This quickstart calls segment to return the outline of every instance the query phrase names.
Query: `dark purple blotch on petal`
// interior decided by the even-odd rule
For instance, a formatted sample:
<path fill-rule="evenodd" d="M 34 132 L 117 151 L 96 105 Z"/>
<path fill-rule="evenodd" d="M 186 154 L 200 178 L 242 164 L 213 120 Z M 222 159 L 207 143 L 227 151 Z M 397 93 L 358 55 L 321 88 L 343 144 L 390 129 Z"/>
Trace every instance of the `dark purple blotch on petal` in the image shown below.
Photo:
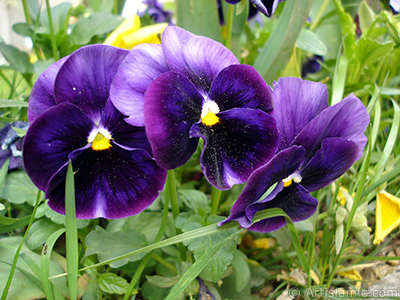
<path fill-rule="evenodd" d="M 203 98 L 192 83 L 185 76 L 171 71 L 160 76 L 154 81 L 150 85 L 147 92 L 144 107 L 144 112 L 146 128 L 146 132 L 153 150 L 153 154 L 158 164 L 167 169 L 173 169 L 187 162 L 196 150 L 198 142 L 198 138 L 190 138 L 189 133 L 191 126 L 200 120 Z"/>
<path fill-rule="evenodd" d="M 225 190 L 229 189 L 235 184 L 239 184 L 245 182 L 252 172 L 264 164 L 274 155 L 277 145 L 277 133 L 274 119 L 266 113 L 260 110 L 245 108 L 234 108 L 223 112 L 216 115 L 220 118 L 218 123 L 211 126 L 207 126 L 200 122 L 193 125 L 190 131 L 190 137 L 200 137 L 204 139 L 204 144 L 201 156 L 201 167 L 209 182 L 219 189 Z"/>

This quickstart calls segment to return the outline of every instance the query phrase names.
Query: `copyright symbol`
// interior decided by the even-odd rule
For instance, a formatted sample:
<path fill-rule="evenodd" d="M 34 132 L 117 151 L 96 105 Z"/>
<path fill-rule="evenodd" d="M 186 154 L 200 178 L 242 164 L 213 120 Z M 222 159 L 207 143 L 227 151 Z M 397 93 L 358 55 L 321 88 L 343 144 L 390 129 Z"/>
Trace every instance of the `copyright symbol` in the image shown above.
<path fill-rule="evenodd" d="M 289 296 L 293 299 L 295 299 L 300 296 L 301 292 L 300 294 L 300 289 L 296 287 L 292 287 L 294 288 L 290 288 L 288 292 Z"/>

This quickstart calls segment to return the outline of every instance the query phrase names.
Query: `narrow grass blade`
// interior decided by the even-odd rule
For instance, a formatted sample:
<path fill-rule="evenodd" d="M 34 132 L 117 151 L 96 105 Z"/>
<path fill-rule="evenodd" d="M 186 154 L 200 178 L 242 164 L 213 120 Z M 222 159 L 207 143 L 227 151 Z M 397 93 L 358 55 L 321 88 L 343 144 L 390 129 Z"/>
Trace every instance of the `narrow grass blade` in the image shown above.
<path fill-rule="evenodd" d="M 23 101 L 19 100 L 12 100 L 4 99 L 0 99 L 0 108 L 18 107 L 28 107 L 28 102 Z"/>
<path fill-rule="evenodd" d="M 273 208 L 261 211 L 256 214 L 253 220 L 253 223 L 257 222 L 261 220 L 274 217 L 281 216 L 285 217 L 287 224 L 291 237 L 293 245 L 298 256 L 299 261 L 304 271 L 309 274 L 310 269 L 302 246 L 300 240 L 298 233 L 291 219 L 282 209 L 278 208 Z"/>
<path fill-rule="evenodd" d="M 47 240 L 43 248 L 41 256 L 41 268 L 40 277 L 43 285 L 43 289 L 46 296 L 46 299 L 50 300 L 54 300 L 53 289 L 51 281 L 49 280 L 50 274 L 50 259 L 53 247 L 55 243 L 61 235 L 66 231 L 62 228 L 53 233 Z"/>
<path fill-rule="evenodd" d="M 17 264 L 22 247 L 26 238 L 29 233 L 31 227 L 35 218 L 35 215 L 40 202 L 41 195 L 41 191 L 38 191 L 34 208 L 32 213 L 30 217 L 28 226 L 26 230 L 23 238 L 16 252 L 12 263 L 12 267 L 7 281 L 2 293 L 1 300 L 5 300 L 7 297 L 9 289 L 11 285 L 12 280 Z"/>
<path fill-rule="evenodd" d="M 294 45 L 308 16 L 313 0 L 292 0 L 285 2 L 285 6 L 279 18 L 278 23 L 265 44 L 257 58 L 254 64 L 255 68 L 268 83 L 270 83 L 275 79 L 279 72 L 284 66 L 290 56 Z"/>
<path fill-rule="evenodd" d="M 7 175 L 8 169 L 10 162 L 10 158 L 8 158 L 3 165 L 0 170 L 0 187 L 2 186 L 4 182 Z"/>
<path fill-rule="evenodd" d="M 193 33 L 209 37 L 217 41 L 222 42 L 222 38 L 220 30 L 218 14 L 217 3 L 215 0 L 176 0 L 176 11 L 177 25 Z"/>
<path fill-rule="evenodd" d="M 400 110 L 399 106 L 396 102 L 392 100 L 392 102 L 394 110 L 394 115 L 392 125 L 380 160 L 379 161 L 376 167 L 376 172 L 374 176 L 374 180 L 375 179 L 380 177 L 387 162 L 391 154 L 397 140 L 400 122 Z"/>
<path fill-rule="evenodd" d="M 78 268 L 79 257 L 78 248 L 77 223 L 76 219 L 75 202 L 74 175 L 73 174 L 72 164 L 70 161 L 68 168 L 66 179 L 65 200 L 66 229 L 66 248 L 67 270 L 67 274 L 69 291 L 71 299 L 77 299 L 77 290 Z"/>
<path fill-rule="evenodd" d="M 172 289 L 166 299 L 167 300 L 174 300 L 179 298 L 179 296 L 185 289 L 200 273 L 216 253 L 229 241 L 235 238 L 239 233 L 244 230 L 238 230 L 223 240 L 219 242 L 205 252 L 187 271 L 180 279 L 177 283 Z"/>
<path fill-rule="evenodd" d="M 216 223 L 197 229 L 180 234 L 181 235 L 174 236 L 165 240 L 158 242 L 152 244 L 133 251 L 105 261 L 85 267 L 78 271 L 84 271 L 93 268 L 95 268 L 112 263 L 113 262 L 121 260 L 137 254 L 149 252 L 153 250 L 172 245 L 200 237 L 206 236 L 222 231 L 233 228 L 238 226 L 236 222 L 231 222 L 220 227 L 218 227 Z M 52 277 L 50 278 L 55 278 L 67 275 L 68 274 L 64 273 Z"/>
<path fill-rule="evenodd" d="M 344 56 L 340 56 L 342 57 L 338 58 L 334 74 L 332 86 L 332 94 L 331 105 L 334 105 L 340 102 L 343 98 L 344 89 L 345 85 L 347 69 L 348 65 L 348 59 Z"/>

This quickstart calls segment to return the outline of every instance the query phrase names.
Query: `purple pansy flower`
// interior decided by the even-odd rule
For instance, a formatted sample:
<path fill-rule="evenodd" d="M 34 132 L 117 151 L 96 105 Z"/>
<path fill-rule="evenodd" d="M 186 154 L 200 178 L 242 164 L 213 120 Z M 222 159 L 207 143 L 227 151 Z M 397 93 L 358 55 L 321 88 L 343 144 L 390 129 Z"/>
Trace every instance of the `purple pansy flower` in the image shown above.
<path fill-rule="evenodd" d="M 110 86 L 120 65 L 129 51 L 105 45 L 94 45 L 81 48 L 69 56 L 55 63 L 43 72 L 33 87 L 28 108 L 29 119 L 32 123 L 25 137 L 23 149 L 24 164 L 26 171 L 36 186 L 46 193 L 51 208 L 60 213 L 65 212 L 65 178 L 69 161 L 72 160 L 75 182 L 76 204 L 76 217 L 85 219 L 101 217 L 110 218 L 121 218 L 139 213 L 153 203 L 165 183 L 166 171 L 158 166 L 150 155 L 151 150 L 143 127 L 137 127 L 126 124 L 123 114 L 116 110 L 109 98 Z"/>
<path fill-rule="evenodd" d="M 254 5 L 257 9 L 259 11 L 268 17 L 271 17 L 274 13 L 278 5 L 278 3 L 285 1 L 286 0 L 250 0 L 250 3 Z M 236 4 L 240 2 L 242 0 L 225 0 L 227 3 L 232 4 Z"/>
<path fill-rule="evenodd" d="M 326 86 L 320 83 L 306 81 L 296 78 L 281 78 L 274 85 L 273 93 L 274 105 L 274 114 L 280 135 L 278 152 L 268 163 L 257 170 L 251 175 L 245 188 L 233 206 L 229 217 L 220 224 L 235 220 L 243 227 L 260 232 L 267 232 L 275 230 L 287 224 L 284 217 L 276 217 L 262 220 L 251 225 L 255 214 L 259 211 L 271 208 L 281 208 L 294 222 L 304 220 L 313 215 L 318 204 L 317 199 L 311 197 L 310 192 L 320 189 L 335 180 L 348 170 L 354 162 L 360 158 L 367 139 L 363 134 L 369 122 L 369 116 L 365 107 L 360 100 L 351 94 L 334 106 L 328 108 L 328 96 Z M 272 192 L 264 198 L 261 197 L 276 184 Z"/>
<path fill-rule="evenodd" d="M 17 121 L 10 124 L 6 124 L 3 128 L 0 129 L 0 143 L 1 147 L 0 152 L 0 169 L 4 164 L 10 157 L 10 163 L 8 167 L 9 171 L 16 169 L 22 168 L 22 144 L 23 138 L 21 138 L 13 128 L 18 128 L 24 130 L 28 129 L 29 123 L 24 121 Z"/>
<path fill-rule="evenodd" d="M 169 22 L 173 14 L 169 11 L 164 10 L 163 5 L 162 5 L 156 0 L 142 0 L 142 3 L 147 5 L 147 7 L 145 11 L 137 13 L 141 17 L 142 17 L 147 13 L 150 17 L 156 23 L 160 23 Z"/>
<path fill-rule="evenodd" d="M 111 90 L 111 98 L 114 104 L 123 114 L 128 115 L 127 122 L 136 125 L 144 125 L 157 163 L 167 169 L 173 169 L 187 162 L 196 150 L 200 137 L 205 141 L 201 157 L 201 167 L 208 181 L 219 189 L 229 189 L 234 184 L 245 182 L 253 171 L 267 162 L 275 153 L 277 145 L 277 131 L 275 121 L 269 114 L 272 110 L 271 92 L 265 82 L 253 67 L 239 64 L 235 56 L 221 44 L 205 37 L 198 36 L 177 27 L 171 26 L 163 32 L 161 48 L 157 45 L 148 45 L 133 49 L 121 66 Z M 143 110 L 144 119 L 137 118 Z"/>

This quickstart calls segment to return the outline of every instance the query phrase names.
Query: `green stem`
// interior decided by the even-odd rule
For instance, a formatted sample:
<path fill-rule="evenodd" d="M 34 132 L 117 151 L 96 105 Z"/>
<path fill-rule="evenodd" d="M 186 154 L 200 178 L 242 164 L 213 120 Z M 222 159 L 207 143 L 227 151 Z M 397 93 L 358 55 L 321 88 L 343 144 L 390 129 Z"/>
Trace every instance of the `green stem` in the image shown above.
<path fill-rule="evenodd" d="M 51 9 L 50 5 L 49 0 L 46 0 L 46 6 L 49 24 L 51 39 L 53 54 L 55 61 L 57 61 L 60 59 L 57 47 L 56 38 L 54 32 L 53 22 L 52 20 Z"/>
<path fill-rule="evenodd" d="M 347 245 L 351 224 L 355 215 L 356 210 L 360 202 L 367 178 L 368 168 L 371 156 L 372 149 L 371 148 L 371 143 L 369 143 L 368 153 L 366 157 L 363 162 L 361 170 L 361 177 L 354 200 L 353 204 L 350 211 L 346 224 L 344 232 L 344 240 L 340 250 L 335 260 L 327 282 L 327 288 L 329 288 L 336 272 L 336 270 L 343 255 L 345 249 Z M 371 136 L 369 136 L 369 141 L 371 140 Z"/>
<path fill-rule="evenodd" d="M 149 260 L 153 255 L 153 251 L 151 251 L 142 259 L 140 264 L 133 277 L 123 299 L 124 300 L 130 299 L 129 298 L 141 276 L 141 275 Z M 158 232 L 155 238 L 153 243 L 157 243 L 157 242 L 161 241 L 162 238 L 164 234 L 166 225 L 168 220 L 169 204 L 169 189 L 167 184 L 166 186 L 165 197 L 163 210 L 163 214 L 161 224 Z"/>
<path fill-rule="evenodd" d="M 169 262 L 160 256 L 156 254 L 153 252 L 151 252 L 151 254 L 152 258 L 159 262 L 166 267 L 171 270 L 176 274 L 177 274 L 177 270 L 174 265 Z"/>
<path fill-rule="evenodd" d="M 178 203 L 177 194 L 175 183 L 175 177 L 174 170 L 169 170 L 168 173 L 167 178 L 167 182 L 169 193 L 168 197 L 169 196 L 171 202 L 172 212 L 175 219 L 177 216 L 180 212 Z"/>
<path fill-rule="evenodd" d="M 31 24 L 32 22 L 31 16 L 30 15 L 29 8 L 27 0 L 22 0 L 23 8 L 26 21 L 27 24 Z"/>
<path fill-rule="evenodd" d="M 234 12 L 235 6 L 233 5 L 229 5 L 228 16 L 226 24 L 227 29 L 226 36 L 225 45 L 229 50 L 231 47 L 232 32 L 233 22 Z"/>
<path fill-rule="evenodd" d="M 38 206 L 40 202 L 41 195 L 41 191 L 39 189 L 38 191 L 35 204 L 28 226 L 21 242 L 16 252 L 14 257 L 13 262 L 8 279 L 3 291 L 2 295 L 1 300 L 6 300 L 7 296 L 12 280 L 16 267 L 22 247 L 27 236 L 33 223 Z"/>
<path fill-rule="evenodd" d="M 213 186 L 212 189 L 212 196 L 211 200 L 212 202 L 211 214 L 216 214 L 218 209 L 221 197 L 222 191 L 218 189 Z"/>
<path fill-rule="evenodd" d="M 142 260 L 141 261 L 135 273 L 124 297 L 123 300 L 128 300 L 130 297 L 136 285 L 139 280 L 142 273 L 151 257 L 152 253 L 151 251 L 150 253 L 146 254 Z"/>
<path fill-rule="evenodd" d="M 119 1 L 118 0 L 114 0 L 114 4 L 113 11 L 114 14 L 118 14 L 118 3 Z"/>
<path fill-rule="evenodd" d="M 313 31 L 314 31 L 319 24 L 319 23 L 322 18 L 324 12 L 329 2 L 329 0 L 325 0 L 322 5 L 317 15 L 313 21 L 310 26 L 310 30 Z"/>

